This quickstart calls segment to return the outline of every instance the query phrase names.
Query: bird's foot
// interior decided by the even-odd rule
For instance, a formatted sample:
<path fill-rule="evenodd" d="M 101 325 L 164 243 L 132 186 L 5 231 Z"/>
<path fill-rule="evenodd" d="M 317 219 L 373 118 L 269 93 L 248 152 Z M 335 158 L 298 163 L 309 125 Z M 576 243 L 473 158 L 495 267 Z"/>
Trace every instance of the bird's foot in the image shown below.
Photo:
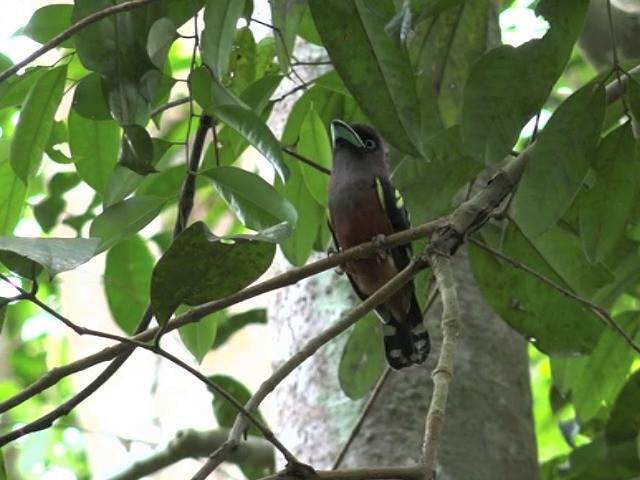
<path fill-rule="evenodd" d="M 339 249 L 338 249 L 333 245 L 331 245 L 327 250 L 327 257 L 330 257 L 338 253 L 339 253 Z M 334 270 L 335 273 L 339 275 L 343 275 L 345 272 L 343 266 L 337 266 Z"/>
<path fill-rule="evenodd" d="M 383 247 L 387 245 L 386 238 L 385 234 L 378 234 L 373 237 L 371 241 L 375 246 L 379 248 Z M 378 250 L 376 253 L 376 257 L 379 263 L 380 263 L 386 260 L 388 253 L 386 250 Z"/>

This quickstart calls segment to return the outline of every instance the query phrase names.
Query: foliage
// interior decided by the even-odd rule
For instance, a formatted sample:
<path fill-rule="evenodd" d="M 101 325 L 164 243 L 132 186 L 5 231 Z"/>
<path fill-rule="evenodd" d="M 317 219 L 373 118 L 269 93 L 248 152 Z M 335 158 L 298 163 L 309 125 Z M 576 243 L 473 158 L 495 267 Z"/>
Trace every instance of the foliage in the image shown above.
<path fill-rule="evenodd" d="M 314 251 L 325 252 L 330 237 L 325 220 L 327 174 L 285 153 L 288 148 L 326 168 L 330 168 L 329 122 L 335 118 L 373 124 L 388 141 L 395 184 L 403 194 L 415 225 L 448 213 L 461 202 L 460 191 L 512 161 L 510 155 L 535 141 L 534 151 L 516 191 L 496 213 L 496 219 L 474 234 L 470 260 L 482 294 L 504 321 L 531 341 L 536 422 L 544 478 L 633 478 L 640 475 L 638 353 L 588 305 L 605 311 L 630 338 L 640 342 L 640 278 L 638 194 L 640 185 L 640 76 L 617 72 L 629 82 L 621 101 L 609 102 L 605 86 L 617 78 L 611 70 L 598 75 L 574 51 L 588 6 L 587 0 L 540 0 L 536 10 L 550 25 L 543 37 L 517 46 L 496 46 L 487 27 L 494 2 L 322 0 L 271 2 L 274 32 L 262 39 L 254 38 L 252 0 L 158 0 L 91 24 L 57 46 L 60 60 L 54 65 L 30 66 L 0 82 L 0 277 L 24 290 L 2 290 L 0 330 L 10 346 L 12 378 L 0 383 L 0 400 L 8 399 L 43 376 L 50 366 L 68 363 L 64 340 L 51 333 L 54 319 L 37 308 L 29 291 L 46 304 L 56 305 L 57 275 L 105 253 L 104 288 L 111 315 L 125 337 L 140 331 L 144 310 L 151 305 L 161 325 L 188 308 L 226 299 L 253 283 L 271 266 L 277 246 L 292 265 L 303 266 Z M 73 416 L 20 444 L 16 466 L 0 459 L 0 472 L 11 467 L 23 474 L 37 468 L 70 467 L 78 478 L 88 478 L 81 441 L 73 443 Z M 377 322 L 368 317 L 354 327 L 337 370 L 343 391 L 351 398 L 361 398 L 372 388 L 383 369 Z M 267 322 L 263 309 L 238 314 L 223 309 L 179 330 L 184 344 L 198 361 L 246 325 Z M 287 79 L 297 67 L 293 54 L 296 36 L 323 47 L 332 67 L 314 70 L 289 113 L 280 139 L 266 121 L 281 99 L 274 92 L 297 91 Z M 43 44 L 94 12 L 124 2 L 76 0 L 74 5 L 50 5 L 38 10 L 19 32 Z M 3 415 L 2 434 L 49 411 L 72 393 L 67 378 L 27 403 Z M 212 407 L 221 426 L 231 427 L 236 412 L 215 394 Z M 244 403 L 252 394 L 234 378 L 218 375 L 214 379 Z M 206 118 L 214 118 L 215 141 L 203 145 L 191 135 Z M 199 43 L 179 29 L 203 9 L 204 28 L 196 31 Z M 195 220 L 173 229 L 174 218 L 190 214 L 189 193 L 195 194 Z M 532 137 L 528 122 L 550 116 L 539 134 Z M 83 191 L 81 214 L 71 214 L 69 201 Z M 68 453 L 57 459 L 50 453 L 54 444 L 65 445 Z M 512 263 L 530 268 L 551 282 L 542 281 Z M 41 322 L 37 335 L 24 335 L 33 322 Z M 258 152 L 267 163 L 251 162 L 249 152 Z M 245 464 L 242 471 L 252 478 L 261 474 Z M 0 69 L 12 64 L 2 56 Z"/>

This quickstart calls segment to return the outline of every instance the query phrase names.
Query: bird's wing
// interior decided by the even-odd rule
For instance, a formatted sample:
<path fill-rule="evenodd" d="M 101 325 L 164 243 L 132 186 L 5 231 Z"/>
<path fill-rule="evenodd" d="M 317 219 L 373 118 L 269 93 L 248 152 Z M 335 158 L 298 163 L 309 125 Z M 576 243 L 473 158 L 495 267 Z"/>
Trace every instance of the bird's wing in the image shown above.
<path fill-rule="evenodd" d="M 410 228 L 410 221 L 408 212 L 404 205 L 404 201 L 399 191 L 393 185 L 388 178 L 376 177 L 375 181 L 376 191 L 381 204 L 383 207 L 395 233 Z M 408 265 L 413 250 L 410 243 L 392 249 L 392 253 L 396 267 L 400 270 L 404 268 Z"/>

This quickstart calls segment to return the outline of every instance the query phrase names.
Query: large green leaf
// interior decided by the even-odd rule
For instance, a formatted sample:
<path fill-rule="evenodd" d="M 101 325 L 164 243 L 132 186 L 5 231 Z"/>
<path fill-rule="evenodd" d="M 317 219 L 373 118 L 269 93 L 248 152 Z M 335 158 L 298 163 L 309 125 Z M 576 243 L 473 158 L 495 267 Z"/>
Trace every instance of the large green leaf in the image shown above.
<path fill-rule="evenodd" d="M 167 201 L 165 197 L 147 196 L 135 196 L 115 204 L 107 208 L 93 220 L 90 230 L 90 236 L 100 240 L 99 252 L 106 250 L 125 238 L 138 232 L 153 220 L 160 213 Z"/>
<path fill-rule="evenodd" d="M 297 218 L 296 210 L 291 203 L 280 195 L 277 190 L 255 174 L 236 167 L 229 166 L 215 168 L 202 172 L 203 176 L 212 182 L 218 192 L 224 199 L 241 222 L 250 229 L 258 231 L 263 230 L 283 222 L 288 222 L 290 229 L 295 226 Z"/>
<path fill-rule="evenodd" d="M 537 140 L 535 151 L 526 168 L 513 201 L 513 218 L 528 238 L 534 241 L 550 228 L 561 218 L 580 190 L 589 168 L 589 159 L 598 144 L 605 108 L 604 88 L 600 85 L 590 84 L 579 90 L 561 104 L 549 121 Z"/>
<path fill-rule="evenodd" d="M 639 428 L 638 424 L 640 417 L 640 402 L 637 401 L 640 396 L 640 370 L 637 370 L 628 380 L 619 394 L 616 399 L 608 422 L 606 426 L 606 437 L 607 443 L 611 446 L 628 442 L 636 443 Z M 638 461 L 637 455 L 635 460 Z"/>
<path fill-rule="evenodd" d="M 596 316 L 588 311 L 578 303 L 524 271 L 496 258 L 479 247 L 472 245 L 470 249 L 470 258 L 473 271 L 484 296 L 492 307 L 506 322 L 532 342 L 541 351 L 550 355 L 563 355 L 585 353 L 590 353 L 599 339 L 603 326 Z M 560 274 L 554 270 L 541 254 L 514 225 L 510 224 L 504 233 L 492 226 L 485 226 L 479 236 L 488 245 L 532 269 L 566 289 L 571 290 Z"/>
<path fill-rule="evenodd" d="M 392 0 L 353 1 L 333 0 L 310 0 L 309 5 L 314 21 L 335 68 L 362 110 L 387 141 L 399 150 L 415 156 L 421 152 L 420 104 L 417 93 L 415 77 L 405 45 L 390 37 L 384 29 L 396 12 Z"/>
<path fill-rule="evenodd" d="M 536 9 L 536 13 L 543 16 L 551 26 L 543 38 L 529 41 L 516 48 L 506 45 L 492 50 L 478 61 L 471 73 L 465 87 L 461 126 L 463 144 L 468 152 L 490 163 L 502 160 L 514 146 L 523 127 L 540 110 L 569 59 L 576 40 L 581 31 L 589 0 L 541 0 Z"/>
<path fill-rule="evenodd" d="M 362 397 L 372 389 L 386 366 L 379 319 L 372 312 L 370 314 L 358 321 L 350 334 L 345 346 L 340 360 L 338 376 L 342 390 L 350 399 L 358 399 Z"/>
<path fill-rule="evenodd" d="M 12 141 L 10 154 L 12 167 L 17 176 L 25 183 L 29 177 L 36 173 L 41 163 L 43 154 L 53 126 L 55 113 L 62 99 L 67 70 L 67 66 L 62 66 L 51 69 L 41 76 L 33 85 L 23 105 Z"/>
<path fill-rule="evenodd" d="M 118 155 L 120 144 L 120 128 L 114 120 L 92 120 L 84 117 L 72 109 L 69 114 L 68 124 L 69 130 L 69 146 L 75 163 L 76 169 L 81 178 L 99 194 L 104 196 L 109 178 L 118 160 Z"/>
<path fill-rule="evenodd" d="M 212 71 L 216 78 L 221 79 L 226 69 L 232 49 L 233 42 L 237 24 L 243 12 L 245 0 L 209 0 L 205 6 L 204 15 L 205 28 L 202 34 L 202 57 L 204 62 Z"/>
<path fill-rule="evenodd" d="M 104 279 L 104 286 L 110 312 L 116 323 L 123 331 L 129 335 L 133 334 L 149 302 L 150 279 L 154 264 L 154 258 L 144 240 L 136 235 L 116 245 L 107 252 Z"/>
<path fill-rule="evenodd" d="M 640 185 L 640 159 L 637 154 L 635 141 L 629 121 L 609 134 L 601 143 L 591 163 L 596 175 L 595 186 L 582 192 L 578 198 L 580 217 L 580 233 L 586 255 L 593 263 L 604 261 L 615 248 L 625 233 L 626 228 L 636 207 Z"/>
<path fill-rule="evenodd" d="M 190 226 L 177 237 L 155 266 L 152 277 L 151 290 L 151 300 L 156 317 L 160 323 L 165 323 L 180 304 L 196 305 L 227 296 L 240 290 L 256 280 L 270 265 L 275 252 L 275 244 L 263 241 L 258 236 L 218 237 L 212 234 L 202 222 L 196 222 Z"/>
<path fill-rule="evenodd" d="M 151 61 L 158 69 L 162 69 L 165 62 L 171 46 L 178 37 L 175 25 L 170 18 L 163 17 L 156 21 L 150 29 L 147 44 L 147 52 Z"/>
<path fill-rule="evenodd" d="M 71 270 L 88 261 L 96 254 L 99 241 L 95 239 L 71 238 L 36 238 L 14 237 L 0 237 L 0 251 L 15 254 L 30 260 L 42 266 L 52 277 L 61 272 Z"/>

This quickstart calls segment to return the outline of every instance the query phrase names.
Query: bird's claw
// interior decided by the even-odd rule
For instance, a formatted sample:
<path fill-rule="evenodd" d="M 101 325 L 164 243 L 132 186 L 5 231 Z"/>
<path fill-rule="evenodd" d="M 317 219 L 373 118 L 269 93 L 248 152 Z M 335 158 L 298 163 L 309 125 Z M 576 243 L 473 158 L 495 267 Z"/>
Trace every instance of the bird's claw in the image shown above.
<path fill-rule="evenodd" d="M 327 256 L 330 257 L 335 254 L 339 253 L 339 249 L 337 249 L 334 245 L 330 245 L 328 249 L 327 250 Z M 345 272 L 344 268 L 341 266 L 337 266 L 334 270 L 335 273 L 339 275 L 343 275 Z"/>
<path fill-rule="evenodd" d="M 385 247 L 387 243 L 386 240 L 386 236 L 383 234 L 378 234 L 373 237 L 371 241 L 377 248 Z M 376 257 L 380 263 L 386 260 L 388 253 L 386 250 L 377 250 Z"/>

